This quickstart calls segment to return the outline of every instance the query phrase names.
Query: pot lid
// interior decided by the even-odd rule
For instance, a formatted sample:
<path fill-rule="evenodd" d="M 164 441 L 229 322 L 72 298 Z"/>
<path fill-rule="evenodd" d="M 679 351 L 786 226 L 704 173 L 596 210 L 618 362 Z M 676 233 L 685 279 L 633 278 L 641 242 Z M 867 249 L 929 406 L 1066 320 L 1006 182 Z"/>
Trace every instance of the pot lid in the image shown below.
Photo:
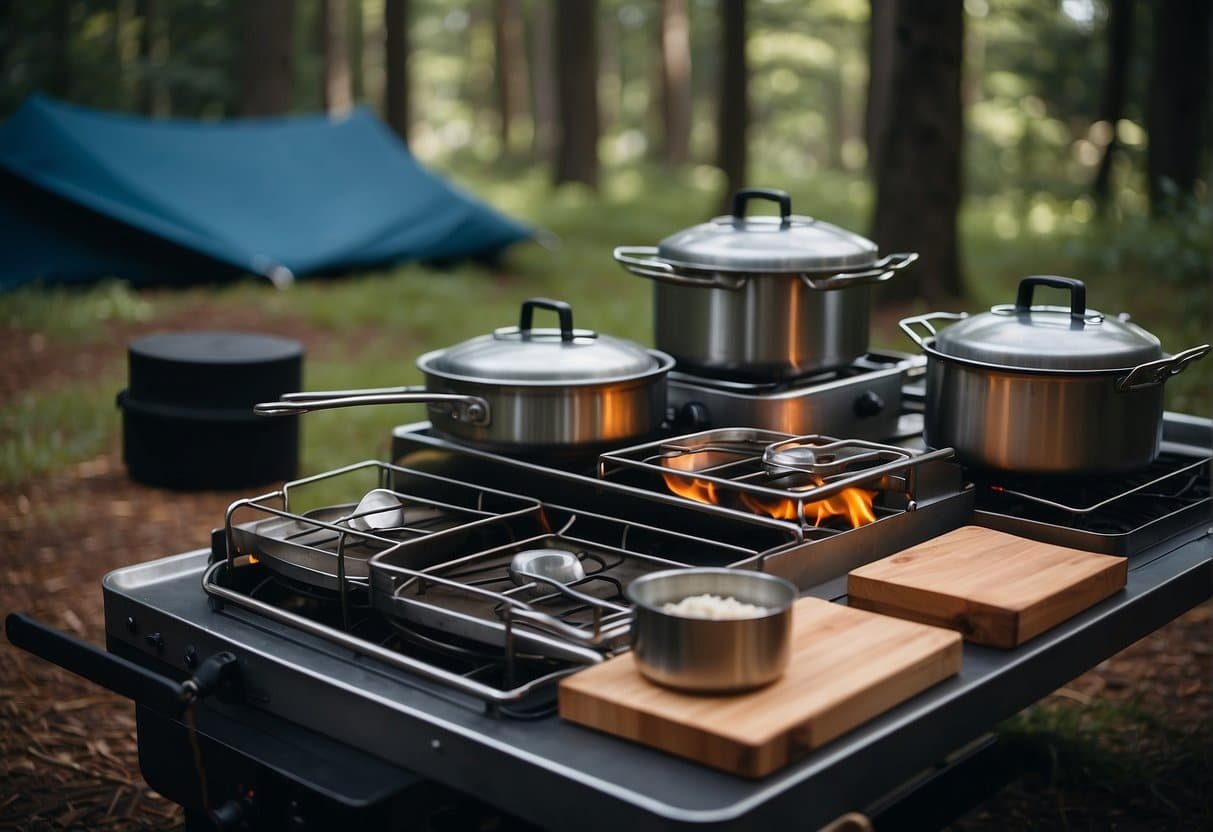
<path fill-rule="evenodd" d="M 1163 357 L 1162 346 L 1156 337 L 1126 320 L 1109 318 L 1085 306 L 1086 285 L 1075 279 L 1052 276 L 1031 276 L 1020 281 L 1016 304 L 993 307 L 989 312 L 969 317 L 939 332 L 934 343 L 935 349 L 944 355 L 1003 366 L 1053 370 L 1104 370 L 1129 368 Z M 1032 306 L 1032 294 L 1037 285 L 1066 289 L 1071 293 L 1071 307 Z"/>
<path fill-rule="evenodd" d="M 871 240 L 831 224 L 810 217 L 791 214 L 790 196 L 785 191 L 766 189 L 745 189 L 734 194 L 732 213 L 678 232 L 662 240 L 658 247 L 658 257 L 672 265 L 715 271 L 768 273 L 794 273 L 852 269 L 869 266 L 877 260 L 878 248 Z M 779 204 L 780 216 L 745 216 L 746 203 L 754 199 L 772 200 Z"/>
<path fill-rule="evenodd" d="M 587 383 L 624 380 L 649 374 L 661 367 L 663 362 L 654 354 L 635 342 L 573 328 L 572 309 L 567 303 L 544 298 L 533 298 L 522 302 L 519 326 L 498 329 L 491 334 L 477 337 L 449 348 L 427 353 L 417 360 L 422 371 L 490 383 L 550 384 Z M 547 309 L 558 313 L 561 327 L 554 329 L 531 327 L 535 308 Z"/>

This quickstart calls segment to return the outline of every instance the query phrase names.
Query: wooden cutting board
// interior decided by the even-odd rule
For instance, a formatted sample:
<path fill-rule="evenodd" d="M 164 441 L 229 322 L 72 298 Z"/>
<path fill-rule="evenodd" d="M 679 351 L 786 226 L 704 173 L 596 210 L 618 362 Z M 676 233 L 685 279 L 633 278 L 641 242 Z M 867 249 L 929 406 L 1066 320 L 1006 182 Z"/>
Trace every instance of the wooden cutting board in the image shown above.
<path fill-rule="evenodd" d="M 771 685 L 756 691 L 733 695 L 702 695 L 681 693 L 648 682 L 638 672 L 630 652 L 563 679 L 559 692 L 559 712 L 565 719 L 747 777 L 762 777 L 960 670 L 962 639 L 954 632 L 865 612 L 814 598 L 802 598 L 794 606 L 792 654 L 785 675 Z"/>
<path fill-rule="evenodd" d="M 1127 559 L 1033 541 L 995 530 L 966 526 L 851 571 L 847 577 L 850 606 L 959 630 L 969 642 L 1008 648 L 1015 647 L 1122 589 L 1127 581 Z"/>

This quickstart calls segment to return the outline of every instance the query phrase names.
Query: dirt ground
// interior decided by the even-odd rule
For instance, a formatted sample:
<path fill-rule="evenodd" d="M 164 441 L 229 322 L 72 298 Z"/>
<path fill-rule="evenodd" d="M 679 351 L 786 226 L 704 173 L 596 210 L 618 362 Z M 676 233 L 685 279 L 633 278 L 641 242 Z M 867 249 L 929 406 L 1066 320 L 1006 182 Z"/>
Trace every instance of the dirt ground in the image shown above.
<path fill-rule="evenodd" d="M 1034 771 L 964 818 L 957 827 L 965 830 L 1017 828 L 1173 829 L 1207 822 L 1213 779 L 1207 754 L 1178 753 L 1175 748 L 1213 748 L 1213 711 L 1210 686 L 1213 669 L 1213 607 L 1206 603 L 1074 680 L 1037 708 L 1043 712 L 1070 711 L 1078 723 L 1116 713 L 1115 720 L 1097 724 L 1083 747 L 1041 739 L 1056 761 L 1078 760 L 1074 771 Z M 0 611 L 28 611 L 43 620 L 96 643 L 105 641 L 100 578 L 113 568 L 208 544 L 210 528 L 221 524 L 225 506 L 241 493 L 175 493 L 137 485 L 127 478 L 116 442 L 105 454 L 12 490 L 0 490 Z M 0 642 L 0 829 L 174 829 L 183 822 L 180 810 L 145 787 L 138 768 L 132 703 Z M 20 330 L 0 330 L 0 396 L 8 397 L 36 386 L 65 384 L 121 364 L 125 344 L 141 327 L 118 327 L 105 345 L 88 351 L 54 345 Z M 1108 788 L 1106 771 L 1089 760 L 1145 760 L 1139 788 Z M 278 329 L 318 347 L 324 335 L 284 321 Z M 242 323 L 225 316 L 221 328 L 240 329 Z M 193 329 L 206 325 L 191 317 Z"/>

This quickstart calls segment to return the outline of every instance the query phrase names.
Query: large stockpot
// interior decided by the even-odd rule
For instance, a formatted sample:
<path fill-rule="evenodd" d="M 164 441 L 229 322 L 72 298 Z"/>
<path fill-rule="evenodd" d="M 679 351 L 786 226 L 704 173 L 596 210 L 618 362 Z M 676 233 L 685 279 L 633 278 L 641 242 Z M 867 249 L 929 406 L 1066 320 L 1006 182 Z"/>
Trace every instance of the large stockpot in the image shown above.
<path fill-rule="evenodd" d="M 918 258 L 916 254 L 893 254 L 879 259 L 877 245 L 861 236 L 810 217 L 792 215 L 789 194 L 779 190 L 747 189 L 734 194 L 732 213 L 676 233 L 654 247 L 617 247 L 613 257 L 633 274 L 654 280 L 655 340 L 658 348 L 674 356 L 682 368 L 723 377 L 762 380 L 794 377 L 814 371 L 846 365 L 866 353 L 869 343 L 870 286 L 887 280 Z M 778 202 L 781 216 L 746 216 L 747 203 L 755 199 Z"/>
<path fill-rule="evenodd" d="M 666 410 L 666 375 L 675 362 L 670 356 L 629 341 L 573 328 L 572 309 L 564 302 L 535 297 L 522 303 L 518 327 L 502 328 L 446 349 L 424 353 L 416 362 L 425 375 L 425 386 L 284 394 L 281 401 L 258 404 L 254 411 L 262 415 L 294 414 L 324 409 L 373 404 L 425 403 L 434 429 L 449 437 L 482 447 L 513 452 L 588 452 L 646 438 L 658 430 Z M 559 329 L 537 329 L 532 326 L 534 311 L 541 308 L 557 312 Z"/>
<path fill-rule="evenodd" d="M 1086 307 L 1086 289 L 1082 281 L 1052 276 L 1032 276 L 1020 281 L 1015 305 L 997 306 L 983 314 L 932 313 L 903 319 L 899 325 L 927 354 L 924 438 L 929 447 L 951 446 L 964 464 L 1014 473 L 1081 476 L 1128 471 L 1146 466 L 1158 456 L 1162 433 L 1163 383 L 1210 350 L 1209 344 L 1166 357 L 1157 338 L 1123 317 L 1109 318 Z M 1032 305 L 1036 286 L 1056 287 L 1070 291 L 1070 308 Z M 950 327 L 936 330 L 938 321 L 956 321 Z"/>

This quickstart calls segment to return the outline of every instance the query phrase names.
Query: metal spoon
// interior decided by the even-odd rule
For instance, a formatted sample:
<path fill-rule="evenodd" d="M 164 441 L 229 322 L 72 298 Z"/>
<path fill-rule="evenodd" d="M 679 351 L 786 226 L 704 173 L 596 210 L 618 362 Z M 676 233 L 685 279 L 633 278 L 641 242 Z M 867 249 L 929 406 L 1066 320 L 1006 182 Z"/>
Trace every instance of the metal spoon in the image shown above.
<path fill-rule="evenodd" d="M 520 552 L 513 557 L 508 569 L 511 580 L 520 586 L 530 583 L 536 578 L 544 582 L 555 582 L 561 584 L 571 584 L 586 577 L 583 565 L 578 557 L 571 552 L 557 549 L 532 549 Z"/>
<path fill-rule="evenodd" d="M 402 503 L 396 495 L 386 489 L 372 489 L 359 502 L 347 522 L 351 528 L 360 531 L 373 531 L 399 527 L 404 524 L 404 513 Z"/>

